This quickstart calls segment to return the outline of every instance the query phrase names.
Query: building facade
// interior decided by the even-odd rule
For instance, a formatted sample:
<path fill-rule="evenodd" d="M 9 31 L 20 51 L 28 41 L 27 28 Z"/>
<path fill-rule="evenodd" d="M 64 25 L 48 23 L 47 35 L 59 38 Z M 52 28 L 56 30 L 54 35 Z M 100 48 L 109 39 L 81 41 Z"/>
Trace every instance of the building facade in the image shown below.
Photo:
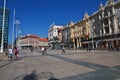
<path fill-rule="evenodd" d="M 105 6 L 101 3 L 99 7 L 99 10 L 95 12 L 90 16 L 89 17 L 87 13 L 84 14 L 84 18 L 80 21 L 75 23 L 71 28 L 71 39 L 74 45 L 74 49 L 83 48 L 87 48 L 85 47 L 92 46 L 90 47 L 94 49 L 97 48 L 109 48 L 111 45 L 114 49 L 115 48 L 119 45 L 120 45 L 120 0 L 115 0 L 117 1 L 111 0 L 107 0 Z"/>
<path fill-rule="evenodd" d="M 10 12 L 7 8 L 5 11 L 5 18 L 4 29 L 3 42 L 4 49 L 7 49 L 8 43 L 8 38 L 9 24 L 9 18 Z M 2 34 L 2 30 L 3 16 L 3 8 L 0 8 L 0 43 L 1 45 Z"/>
<path fill-rule="evenodd" d="M 84 15 L 83 19 L 80 20 L 80 21 L 73 23 L 72 23 L 68 26 L 69 25 L 63 27 L 62 34 L 62 43 L 66 46 L 64 47 L 77 49 L 82 48 L 86 48 L 91 47 L 92 49 L 101 48 L 109 48 L 110 46 L 115 49 L 119 44 L 120 47 L 120 0 L 106 0 L 106 4 L 104 5 L 101 3 L 99 6 L 98 10 L 96 11 L 91 15 L 89 16 L 86 12 Z M 53 33 L 54 32 L 50 33 L 53 29 L 50 29 L 49 31 L 49 37 L 52 33 L 53 34 Z M 48 39 L 51 40 L 51 38 Z M 53 38 L 52 39 L 53 41 Z"/>
<path fill-rule="evenodd" d="M 61 49 L 63 44 L 62 41 L 62 36 L 63 38 L 62 34 L 63 28 L 58 28 L 58 39 L 57 44 L 58 42 L 59 48 L 57 49 Z"/>
<path fill-rule="evenodd" d="M 94 43 L 93 41 L 93 46 L 96 48 L 109 48 L 109 46 L 113 46 L 111 47 L 116 48 L 118 44 L 119 46 L 120 44 L 120 2 L 119 0 L 117 1 L 111 0 L 107 0 L 105 6 L 102 5 L 104 4 L 100 4 L 99 9 L 99 10 L 94 13 L 90 16 L 90 20 L 92 35 L 93 39 Z"/>
<path fill-rule="evenodd" d="M 74 48 L 75 49 L 84 48 L 88 46 L 88 41 L 91 35 L 89 34 L 91 34 L 90 31 L 89 17 L 87 13 L 86 14 L 85 12 L 84 17 L 81 21 L 77 22 L 72 26 L 71 27 L 71 41 L 73 42 Z"/>
<path fill-rule="evenodd" d="M 64 27 L 62 31 L 62 42 L 65 47 L 69 49 L 73 48 L 73 43 L 70 38 L 71 32 L 70 33 L 71 29 L 71 26 L 75 25 L 74 24 L 72 21 L 70 22 L 65 26 Z"/>
<path fill-rule="evenodd" d="M 48 45 L 48 38 L 40 38 L 39 44 L 40 48 L 42 47 L 46 47 L 47 49 Z"/>
<path fill-rule="evenodd" d="M 64 26 L 52 25 L 49 27 L 48 33 L 49 47 L 51 49 L 59 49 L 60 47 L 60 45 L 58 41 L 58 30 Z"/>
<path fill-rule="evenodd" d="M 48 39 L 46 38 L 41 38 L 35 35 L 29 34 L 23 37 L 20 37 L 17 42 L 17 47 L 20 48 L 29 48 L 34 47 L 35 48 L 48 47 Z"/>

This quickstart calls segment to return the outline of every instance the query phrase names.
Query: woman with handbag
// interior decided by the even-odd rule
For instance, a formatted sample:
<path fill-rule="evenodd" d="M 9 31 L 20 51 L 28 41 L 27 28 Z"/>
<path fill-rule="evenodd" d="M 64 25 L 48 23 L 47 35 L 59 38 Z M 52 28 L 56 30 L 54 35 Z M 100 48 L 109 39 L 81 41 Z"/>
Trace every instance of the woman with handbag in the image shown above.
<path fill-rule="evenodd" d="M 15 58 L 18 59 L 19 52 L 17 48 L 15 46 L 14 50 Z"/>

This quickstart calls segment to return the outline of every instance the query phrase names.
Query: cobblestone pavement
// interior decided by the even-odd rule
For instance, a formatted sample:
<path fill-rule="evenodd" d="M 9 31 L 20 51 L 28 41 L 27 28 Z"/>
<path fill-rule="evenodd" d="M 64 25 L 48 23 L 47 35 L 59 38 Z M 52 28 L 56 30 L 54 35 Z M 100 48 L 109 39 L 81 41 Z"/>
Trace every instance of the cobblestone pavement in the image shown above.
<path fill-rule="evenodd" d="M 47 50 L 47 54 L 43 55 L 42 55 L 40 50 L 36 50 L 31 53 L 30 50 L 20 50 L 19 60 L 15 60 L 15 57 L 13 60 L 9 61 L 5 55 L 1 54 L 0 55 L 0 80 L 120 80 L 120 52 L 114 51 L 108 51 L 102 50 L 104 51 L 99 50 L 95 50 L 90 52 L 88 52 L 85 50 L 66 50 L 66 53 L 62 54 L 61 52 L 63 51 L 59 50 Z"/>

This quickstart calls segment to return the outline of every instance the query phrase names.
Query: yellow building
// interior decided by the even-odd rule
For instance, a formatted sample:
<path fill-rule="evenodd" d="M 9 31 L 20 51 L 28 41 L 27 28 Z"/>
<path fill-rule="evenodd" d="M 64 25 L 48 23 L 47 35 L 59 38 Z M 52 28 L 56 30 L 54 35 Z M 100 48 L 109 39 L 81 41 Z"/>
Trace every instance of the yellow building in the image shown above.
<path fill-rule="evenodd" d="M 81 21 L 77 22 L 72 26 L 71 27 L 71 38 L 70 36 L 72 43 L 73 41 L 74 47 L 74 49 L 83 48 L 81 47 L 85 47 L 89 44 L 87 44 L 87 40 L 89 40 L 90 34 L 90 27 L 89 20 L 89 16 L 86 12 L 84 15 L 84 17 Z"/>
<path fill-rule="evenodd" d="M 74 45 L 74 49 L 83 48 L 85 48 L 89 46 L 93 49 L 96 48 L 109 48 L 111 45 L 113 48 L 117 48 L 117 46 L 120 46 L 120 0 L 115 0 L 117 1 L 111 0 L 107 0 L 105 5 L 104 7 L 102 3 L 101 3 L 98 10 L 94 12 L 91 16 L 87 16 L 89 15 L 86 13 L 84 14 L 84 18 L 82 19 L 78 22 L 77 22 L 72 26 L 71 27 L 71 36 L 70 38 Z"/>

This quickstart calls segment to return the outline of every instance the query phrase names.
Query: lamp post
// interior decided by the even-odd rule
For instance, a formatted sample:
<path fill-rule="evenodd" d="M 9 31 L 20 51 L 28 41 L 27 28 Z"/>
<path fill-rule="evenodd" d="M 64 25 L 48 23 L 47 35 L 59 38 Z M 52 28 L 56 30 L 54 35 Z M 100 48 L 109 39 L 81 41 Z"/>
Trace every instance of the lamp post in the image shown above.
<path fill-rule="evenodd" d="M 1 48 L 0 52 L 3 53 L 4 43 L 4 28 L 5 24 L 4 26 L 5 22 L 5 12 L 6 4 L 6 0 L 4 0 L 4 5 L 3 16 L 2 29 L 2 35 L 1 44 Z"/>
<path fill-rule="evenodd" d="M 15 10 L 14 8 L 13 15 L 13 22 L 12 35 L 12 50 L 14 46 L 14 31 L 15 19 Z"/>
<path fill-rule="evenodd" d="M 16 26 L 16 39 L 18 36 L 18 27 L 20 23 L 20 20 L 16 20 L 15 22 Z"/>
<path fill-rule="evenodd" d="M 94 45 L 93 36 L 94 35 L 93 32 L 94 31 L 92 27 L 91 32 L 92 30 L 92 49 L 94 49 Z"/>
<path fill-rule="evenodd" d="M 93 33 L 92 35 L 92 49 L 94 49 L 94 44 L 93 37 Z"/>
<path fill-rule="evenodd" d="M 22 48 L 20 46 L 20 39 L 22 32 L 19 28 L 18 33 L 18 38 L 17 43 L 18 49 Z"/>
<path fill-rule="evenodd" d="M 20 20 L 16 20 L 15 22 L 16 26 L 16 41 L 18 41 L 18 34 L 19 28 L 18 27 L 20 23 Z M 17 44 L 16 45 L 17 47 Z"/>

